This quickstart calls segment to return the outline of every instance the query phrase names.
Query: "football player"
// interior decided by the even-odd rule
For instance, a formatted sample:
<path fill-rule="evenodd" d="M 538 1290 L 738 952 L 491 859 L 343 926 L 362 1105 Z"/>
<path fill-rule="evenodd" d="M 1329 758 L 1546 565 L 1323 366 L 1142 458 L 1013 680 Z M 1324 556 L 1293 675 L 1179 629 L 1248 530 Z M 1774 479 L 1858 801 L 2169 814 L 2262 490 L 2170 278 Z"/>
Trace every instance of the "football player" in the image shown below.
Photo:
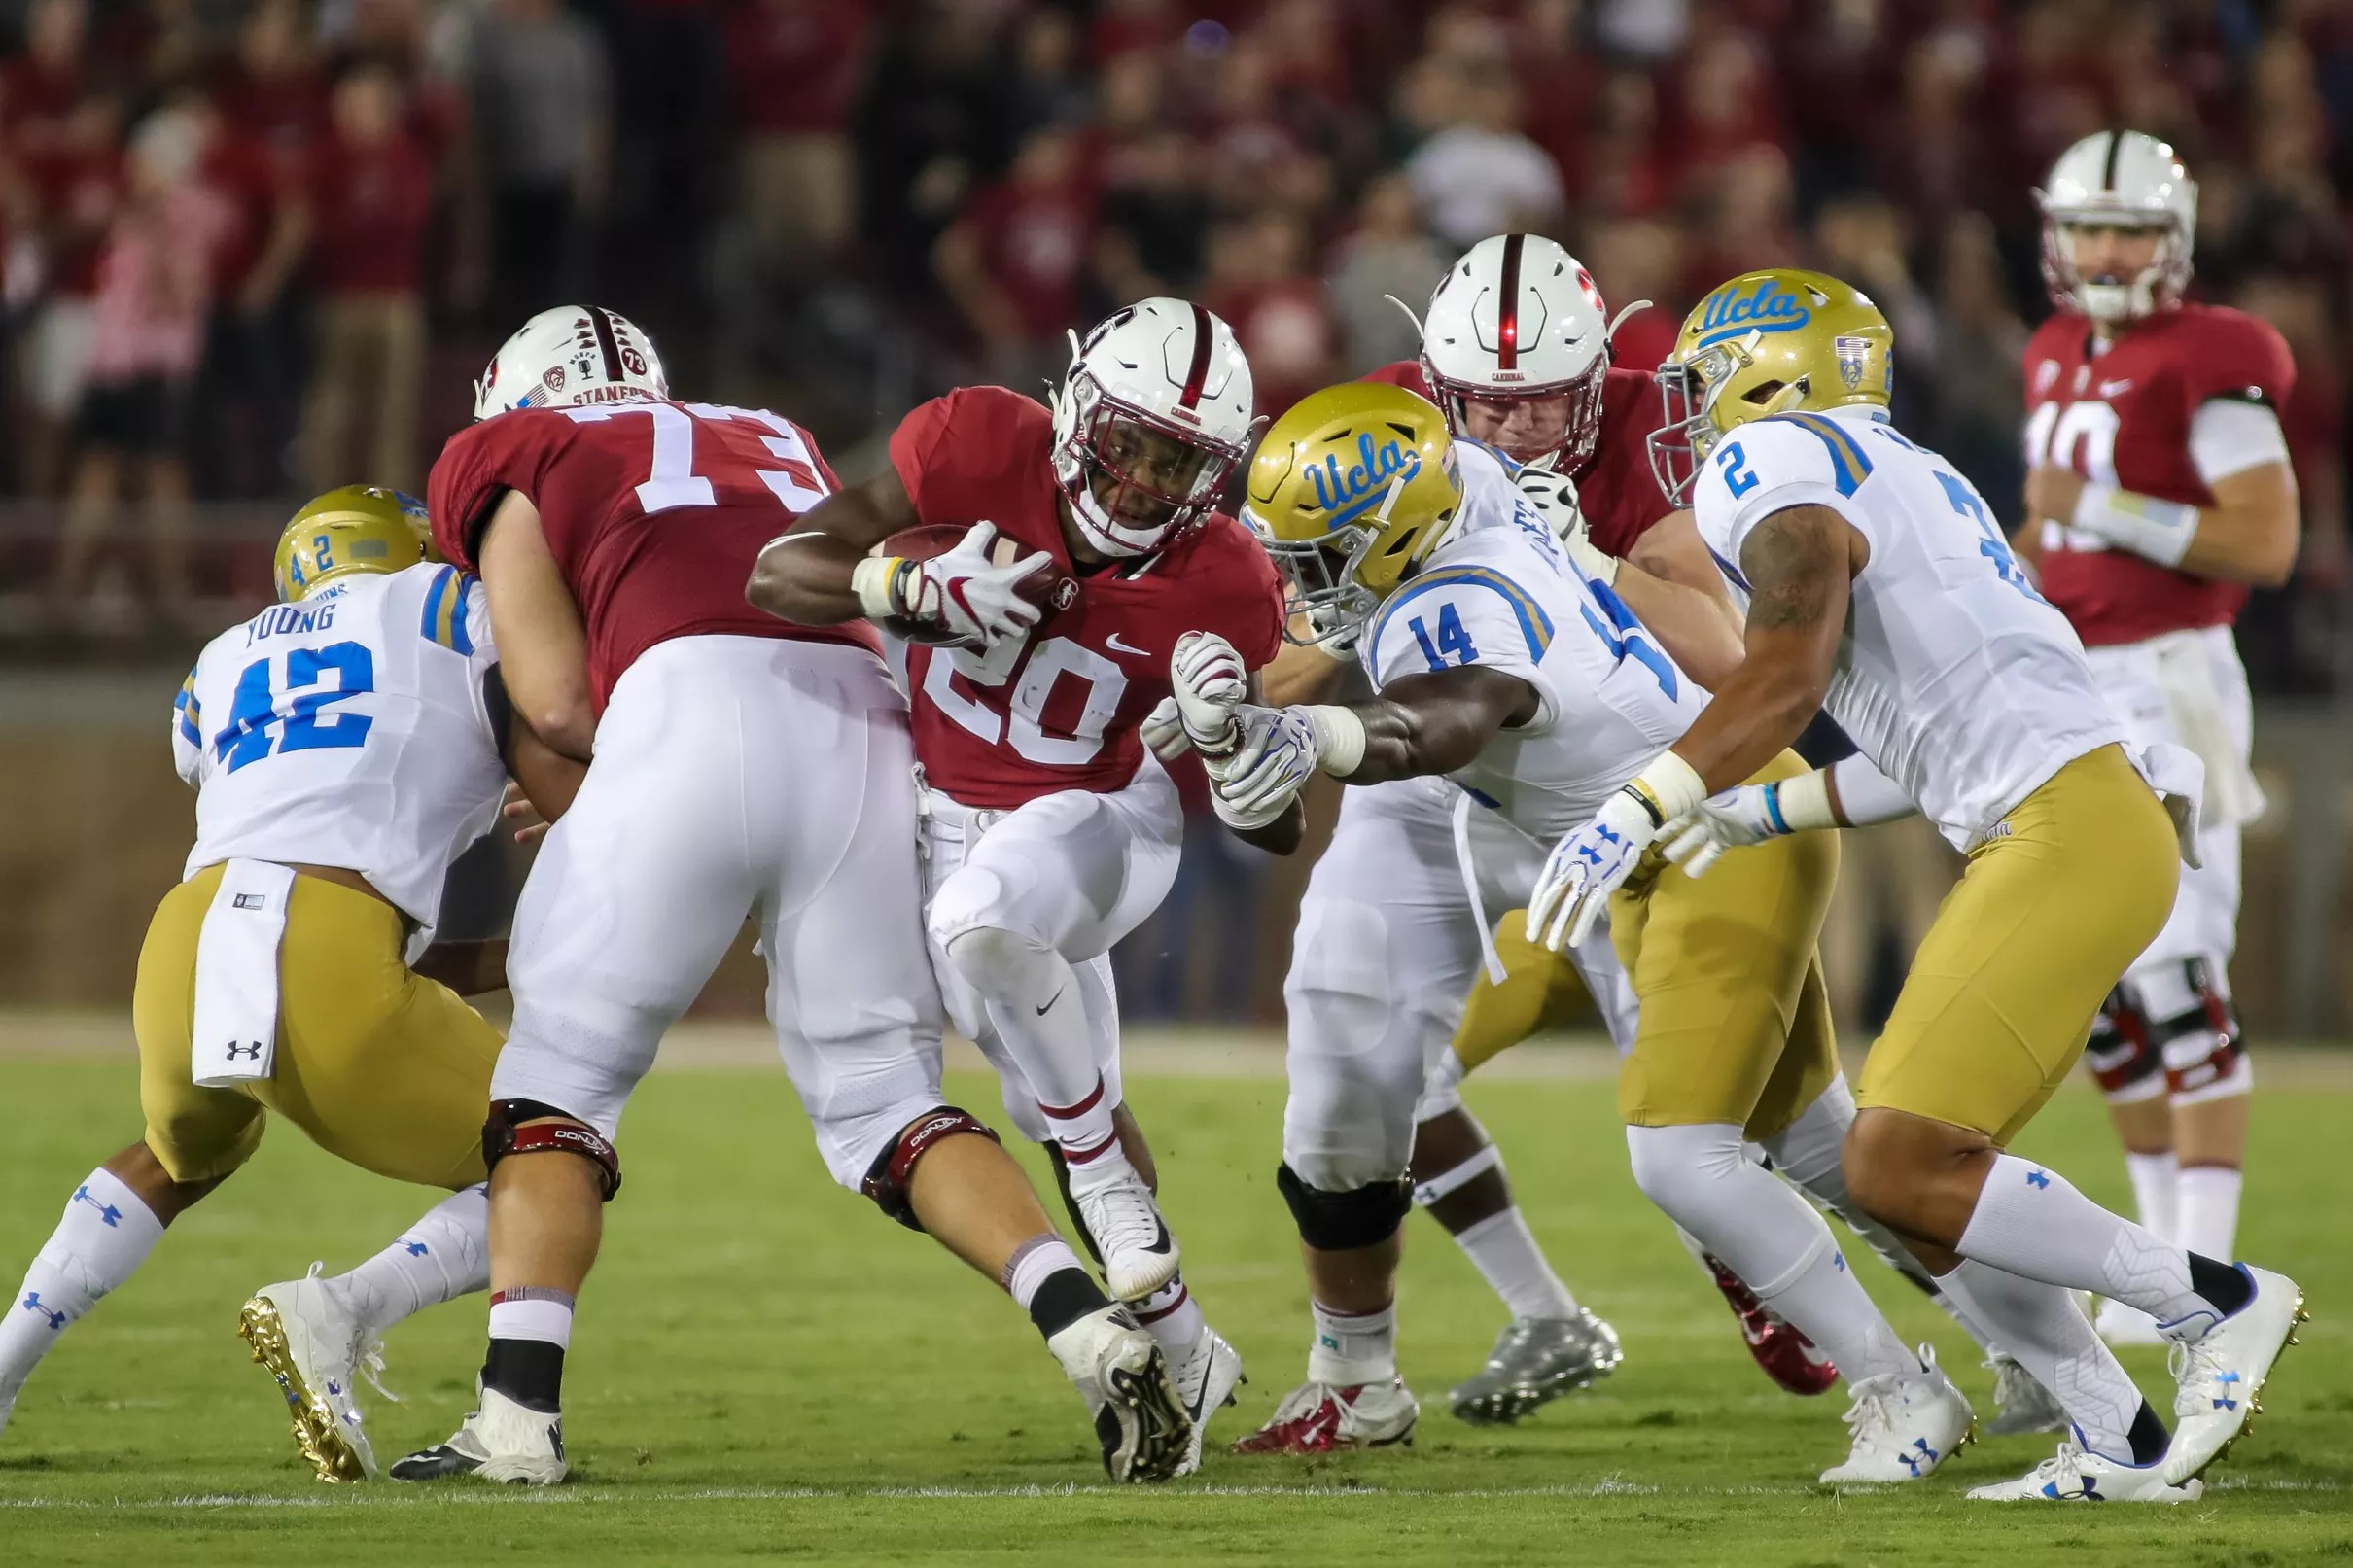
<path fill-rule="evenodd" d="M 1702 870 L 1722 847 L 1921 810 L 1967 857 L 1864 1069 L 1843 1161 L 1860 1204 L 1908 1238 L 1951 1298 L 2061 1399 L 2075 1429 L 2054 1457 L 2019 1481 L 1976 1489 L 1972 1497 L 2180 1502 L 2198 1495 L 2198 1477 L 2237 1435 L 2302 1309 L 2300 1289 L 2283 1275 L 2196 1254 L 2100 1208 L 2054 1170 L 2005 1150 L 2072 1068 L 2105 995 L 2165 923 L 2184 853 L 2194 854 L 2197 765 L 2177 747 L 2131 749 L 2064 617 L 2037 595 L 1974 487 L 1887 421 L 1892 333 L 1877 306 L 1846 284 L 1818 273 L 1774 269 L 1731 279 L 1692 312 L 1661 375 L 1671 423 L 1652 443 L 1665 482 L 1691 499 L 1703 539 L 1739 572 L 1748 602 L 1745 659 L 1701 714 L 1554 851 L 1528 923 L 1552 946 L 1576 943 L 1677 819 L 1691 819 L 1668 852 Z M 2074 1303 L 2070 1289 L 2090 1289 L 2151 1312 L 2173 1348 L 2178 1426 L 2170 1435 Z M 1837 769 L 1735 788 L 1825 704 L 1861 751 Z"/>
<path fill-rule="evenodd" d="M 914 409 L 893 435 L 890 466 L 868 483 L 827 499 L 764 553 L 749 591 L 752 602 L 804 626 L 896 620 L 921 601 L 924 566 L 891 555 L 886 540 L 913 526 L 971 527 L 967 550 L 1006 541 L 1021 554 L 1003 572 L 1051 571 L 1071 586 L 1049 612 L 1014 599 L 1003 625 L 958 647 L 907 644 L 905 676 L 919 767 L 929 937 L 952 1019 L 1000 1067 L 1008 1114 L 1047 1147 L 1111 1288 L 1160 1339 L 1196 1432 L 1185 1468 L 1197 1464 L 1201 1431 L 1240 1379 L 1240 1357 L 1205 1323 L 1181 1277 L 1177 1245 L 1158 1210 L 1141 1139 L 1122 1136 L 1117 1016 L 1107 951 L 1159 905 L 1176 873 L 1183 822 L 1175 787 L 1139 729 L 1168 692 L 1176 639 L 1196 626 L 1220 632 L 1237 679 L 1270 661 L 1282 641 L 1283 592 L 1264 549 L 1214 505 L 1251 436 L 1253 397 L 1248 366 L 1225 322 L 1183 299 L 1148 298 L 1114 314 L 1080 338 L 1052 408 L 1002 387 L 964 388 Z M 1301 819 L 1292 811 L 1247 835 L 1282 852 L 1296 846 Z"/>
<path fill-rule="evenodd" d="M 1352 784 L 1441 775 L 1524 835 L 1552 839 L 1618 791 L 1663 735 L 1680 731 L 1708 700 L 1637 615 L 1655 580 L 1623 564 L 1616 588 L 1584 575 L 1485 447 L 1450 438 L 1439 411 L 1409 392 L 1357 384 L 1317 393 L 1278 420 L 1252 464 L 1245 511 L 1291 578 L 1295 602 L 1324 624 L 1351 629 L 1379 696 L 1368 703 L 1263 708 L 1179 680 L 1184 724 L 1229 812 L 1246 820 L 1279 809 L 1318 769 Z M 1815 1208 L 1745 1156 L 1745 1140 L 1774 1141 L 1824 1093 L 1839 1069 L 1814 944 L 1835 876 L 1837 846 L 1826 839 L 1807 854 L 1745 864 L 1739 888 L 1713 889 L 1674 871 L 1650 877 L 1621 905 L 1614 933 L 1639 1013 L 1619 1088 L 1633 1172 L 1643 1191 L 1834 1358 L 1853 1389 L 1850 1452 L 1824 1480 L 1900 1481 L 1929 1474 L 1967 1434 L 1971 1410 L 1926 1352 L 1908 1349 L 1854 1278 Z M 1388 1298 L 1403 1183 L 1393 1174 L 1346 1191 L 1317 1187 L 1287 1162 L 1278 1177 L 1301 1224 L 1317 1302 L 1330 1307 Z M 1298 1420 L 1328 1420 L 1335 1385 L 1356 1385 L 1352 1407 L 1403 1402 L 1391 1342 L 1322 1315 L 1317 1322 L 1323 1363 L 1276 1413 L 1267 1447 Z M 1352 512 L 1304 476 L 1356 452 L 1363 467 L 1393 476 L 1378 506 Z M 1806 772 L 1792 753 L 1758 764 L 1770 779 Z M 1386 963 L 1389 949 L 1368 943 L 1365 963 Z"/>
<path fill-rule="evenodd" d="M 172 743 L 178 772 L 197 792 L 197 835 L 181 883 L 158 905 L 140 956 L 132 1002 L 146 1133 L 81 1181 L 0 1322 L 0 1426 L 34 1365 L 64 1330 L 134 1272 L 171 1222 L 233 1174 L 255 1152 L 272 1111 L 333 1154 L 376 1173 L 452 1191 L 395 1243 L 349 1274 L 269 1285 L 245 1306 L 239 1327 L 287 1398 L 299 1446 L 325 1481 L 356 1481 L 376 1469 L 351 1387 L 355 1372 L 379 1366 L 380 1333 L 410 1313 L 488 1283 L 480 1110 L 501 1037 L 459 994 L 496 988 L 499 944 L 432 942 L 448 864 L 493 822 L 510 768 L 547 814 L 561 811 L 580 774 L 510 718 L 479 582 L 427 559 L 423 506 L 388 489 L 351 486 L 320 496 L 297 512 L 276 546 L 277 603 L 209 643 L 173 701 Z"/>
<path fill-rule="evenodd" d="M 576 1297 L 598 1250 L 602 1206 L 620 1187 L 616 1124 L 667 1028 L 695 997 L 749 913 L 757 915 L 777 1043 L 833 1176 L 994 1278 L 1028 1311 L 1089 1407 L 1114 1480 L 1165 1480 L 1190 1437 L 1154 1341 L 1093 1283 L 993 1132 L 940 1097 L 939 996 L 923 945 L 908 721 L 868 625 L 791 626 L 744 604 L 743 585 L 763 544 L 837 489 L 807 433 L 773 413 L 671 400 L 654 347 L 635 325 L 602 308 L 563 306 L 534 316 L 501 348 L 476 388 L 475 422 L 447 444 L 430 479 L 435 535 L 443 554 L 481 575 L 517 710 L 573 756 L 593 760 L 572 808 L 548 830 L 518 903 L 508 966 L 515 1019 L 492 1080 L 485 1138 L 490 1167 L 492 1305 L 479 1408 L 448 1442 L 394 1465 L 398 1480 L 462 1474 L 544 1484 L 562 1480 L 561 1376 Z M 1000 575 L 953 557 L 926 564 L 939 622 L 966 630 Z"/>
<path fill-rule="evenodd" d="M 2027 344 L 2026 552 L 2040 558 L 2042 591 L 2083 638 L 2095 682 L 2135 741 L 2166 740 L 2197 751 L 2206 768 L 2198 866 L 2185 871 L 2169 921 L 2104 1003 L 2087 1052 L 2125 1148 L 2141 1225 L 2198 1254 L 2232 1257 L 2252 1071 L 2228 982 L 2239 895 L 2240 827 L 2263 808 L 2249 766 L 2251 700 L 2230 629 L 2252 584 L 2283 583 L 2298 554 L 2300 500 L 2277 412 L 2294 385 L 2294 362 L 2275 329 L 2235 309 L 2188 302 L 2197 189 L 2167 146 L 2137 131 L 2099 131 L 2063 153 L 2042 192 L 2044 270 L 2056 310 Z M 2109 1301 L 2098 1323 L 2112 1342 L 2159 1342 L 2147 1315 Z"/>

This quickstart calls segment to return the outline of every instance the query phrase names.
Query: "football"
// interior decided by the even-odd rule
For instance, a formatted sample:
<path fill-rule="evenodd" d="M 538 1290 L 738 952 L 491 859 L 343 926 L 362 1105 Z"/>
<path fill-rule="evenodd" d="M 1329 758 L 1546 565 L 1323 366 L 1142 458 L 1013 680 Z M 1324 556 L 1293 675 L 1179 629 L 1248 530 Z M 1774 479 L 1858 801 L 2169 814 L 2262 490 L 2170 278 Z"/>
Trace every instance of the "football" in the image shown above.
<path fill-rule="evenodd" d="M 916 561 L 929 560 L 948 552 L 961 542 L 971 525 L 939 524 L 916 526 L 890 536 L 881 546 L 881 554 Z M 1024 579 L 1018 586 L 1020 596 L 1041 609 L 1040 626 L 1075 602 L 1078 592 L 1077 581 L 1056 566 Z M 879 622 L 888 633 L 908 642 L 950 647 L 970 645 L 968 640 L 931 624 L 912 621 L 894 616 Z M 1007 565 L 1024 553 L 1019 542 L 1001 535 L 991 555 L 995 564 Z"/>

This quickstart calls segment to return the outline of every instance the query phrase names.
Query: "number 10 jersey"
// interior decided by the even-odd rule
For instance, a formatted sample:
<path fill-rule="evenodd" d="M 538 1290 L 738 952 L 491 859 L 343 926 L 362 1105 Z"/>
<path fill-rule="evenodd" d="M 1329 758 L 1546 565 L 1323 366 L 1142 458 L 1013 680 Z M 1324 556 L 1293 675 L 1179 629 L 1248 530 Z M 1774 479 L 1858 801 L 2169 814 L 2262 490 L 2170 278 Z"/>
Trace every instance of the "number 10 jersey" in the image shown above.
<path fill-rule="evenodd" d="M 506 777 L 485 706 L 482 680 L 497 661 L 481 584 L 453 566 L 424 563 L 395 574 L 357 575 L 328 584 L 299 603 L 273 606 L 214 639 L 200 655 L 172 706 L 172 741 L 179 773 L 197 789 L 197 838 L 185 876 L 236 856 L 355 870 L 422 927 L 412 952 L 436 925 L 446 868 L 494 822 Z"/>

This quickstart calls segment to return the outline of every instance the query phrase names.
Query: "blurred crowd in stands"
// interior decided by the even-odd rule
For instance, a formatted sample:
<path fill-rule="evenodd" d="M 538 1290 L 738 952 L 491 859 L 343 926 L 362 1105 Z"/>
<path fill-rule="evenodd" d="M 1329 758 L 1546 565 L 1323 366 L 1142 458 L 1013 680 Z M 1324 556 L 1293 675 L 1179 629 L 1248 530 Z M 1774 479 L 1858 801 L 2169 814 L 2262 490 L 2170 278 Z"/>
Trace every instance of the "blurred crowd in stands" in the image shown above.
<path fill-rule="evenodd" d="M 1039 389 L 1064 364 L 1066 330 L 1146 292 L 1191 294 L 1230 319 L 1251 355 L 1265 407 L 1413 351 L 1415 326 L 1386 296 L 1419 305 L 1450 257 L 1484 234 L 1519 226 L 1559 236 L 1588 262 L 1612 305 L 1650 299 L 1620 331 L 1619 363 L 1655 365 L 1685 307 L 1734 270 L 1798 261 L 1849 276 L 1879 298 L 1898 330 L 1901 415 L 2001 501 L 2019 491 L 2019 347 L 2042 310 L 2032 188 L 2060 147 L 2117 122 L 2170 138 L 2201 183 L 2197 293 L 2269 317 L 2295 346 L 2301 379 L 2286 419 L 2308 511 L 2302 572 L 2250 611 L 2242 637 L 2263 690 L 2332 689 L 2348 646 L 2342 456 L 2347 192 L 2353 179 L 2353 0 L 26 0 L 0 79 L 0 226 L 10 440 L 0 452 L 0 495 L 49 501 L 56 537 L 39 550 L 0 542 L 0 575 L 70 604 L 108 573 L 167 613 L 193 586 L 227 592 L 191 500 L 285 499 L 359 478 L 417 488 L 485 353 L 533 308 L 588 294 L 648 325 L 685 389 L 790 412 L 855 469 L 861 442 L 925 395 L 976 378 Z"/>

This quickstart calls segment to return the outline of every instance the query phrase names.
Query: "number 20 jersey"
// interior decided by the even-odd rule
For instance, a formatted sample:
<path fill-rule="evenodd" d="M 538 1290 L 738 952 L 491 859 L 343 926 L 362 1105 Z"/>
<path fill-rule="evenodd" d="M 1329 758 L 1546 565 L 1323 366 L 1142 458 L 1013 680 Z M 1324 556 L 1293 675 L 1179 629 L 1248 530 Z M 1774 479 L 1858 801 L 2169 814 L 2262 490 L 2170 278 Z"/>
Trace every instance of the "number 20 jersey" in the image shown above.
<path fill-rule="evenodd" d="M 811 628 L 782 621 L 746 604 L 743 591 L 761 548 L 838 486 L 812 439 L 790 421 L 760 410 L 652 401 L 505 412 L 462 430 L 447 442 L 431 474 L 429 499 L 437 545 L 445 558 L 473 570 L 480 530 L 505 491 L 519 491 L 539 509 L 544 535 L 585 623 L 592 700 L 600 714 L 617 679 L 639 655 L 659 642 L 701 634 L 850 643 L 879 653 L 878 634 L 863 621 Z"/>
<path fill-rule="evenodd" d="M 299 603 L 274 606 L 215 638 L 203 650 L 172 706 L 172 741 L 178 772 L 198 790 L 196 841 L 183 875 L 236 856 L 355 870 L 428 931 L 435 924 L 448 864 L 494 822 L 506 777 L 483 702 L 483 678 L 497 661 L 481 584 L 453 566 L 424 563 L 395 574 L 355 575 L 329 584 Z"/>
<path fill-rule="evenodd" d="M 1455 525 L 1420 572 L 1383 602 L 1359 639 L 1360 655 L 1377 687 L 1410 677 L 1468 664 L 1516 675 L 1538 692 L 1540 711 L 1528 724 L 1498 733 L 1472 764 L 1450 777 L 1474 798 L 1545 845 L 1579 826 L 1648 761 L 1686 731 L 1707 701 L 1608 587 L 1586 578 L 1569 563 L 1547 522 L 1523 501 L 1501 462 L 1475 442 L 1455 443 L 1465 496 Z"/>
<path fill-rule="evenodd" d="M 2072 759 L 2125 737 L 2094 684 L 2081 644 L 2063 616 L 2033 590 L 1976 490 L 1938 455 L 1912 443 L 1873 409 L 1847 408 L 1825 413 L 1789 413 L 1742 424 L 1718 440 L 1693 490 L 1698 531 L 1744 595 L 1740 554 L 1757 525 L 1785 508 L 1810 505 L 1836 511 L 1868 542 L 1869 560 L 1852 580 L 1850 609 L 1824 706 L 1863 752 L 1909 794 L 1956 848 L 1967 848 Z"/>

